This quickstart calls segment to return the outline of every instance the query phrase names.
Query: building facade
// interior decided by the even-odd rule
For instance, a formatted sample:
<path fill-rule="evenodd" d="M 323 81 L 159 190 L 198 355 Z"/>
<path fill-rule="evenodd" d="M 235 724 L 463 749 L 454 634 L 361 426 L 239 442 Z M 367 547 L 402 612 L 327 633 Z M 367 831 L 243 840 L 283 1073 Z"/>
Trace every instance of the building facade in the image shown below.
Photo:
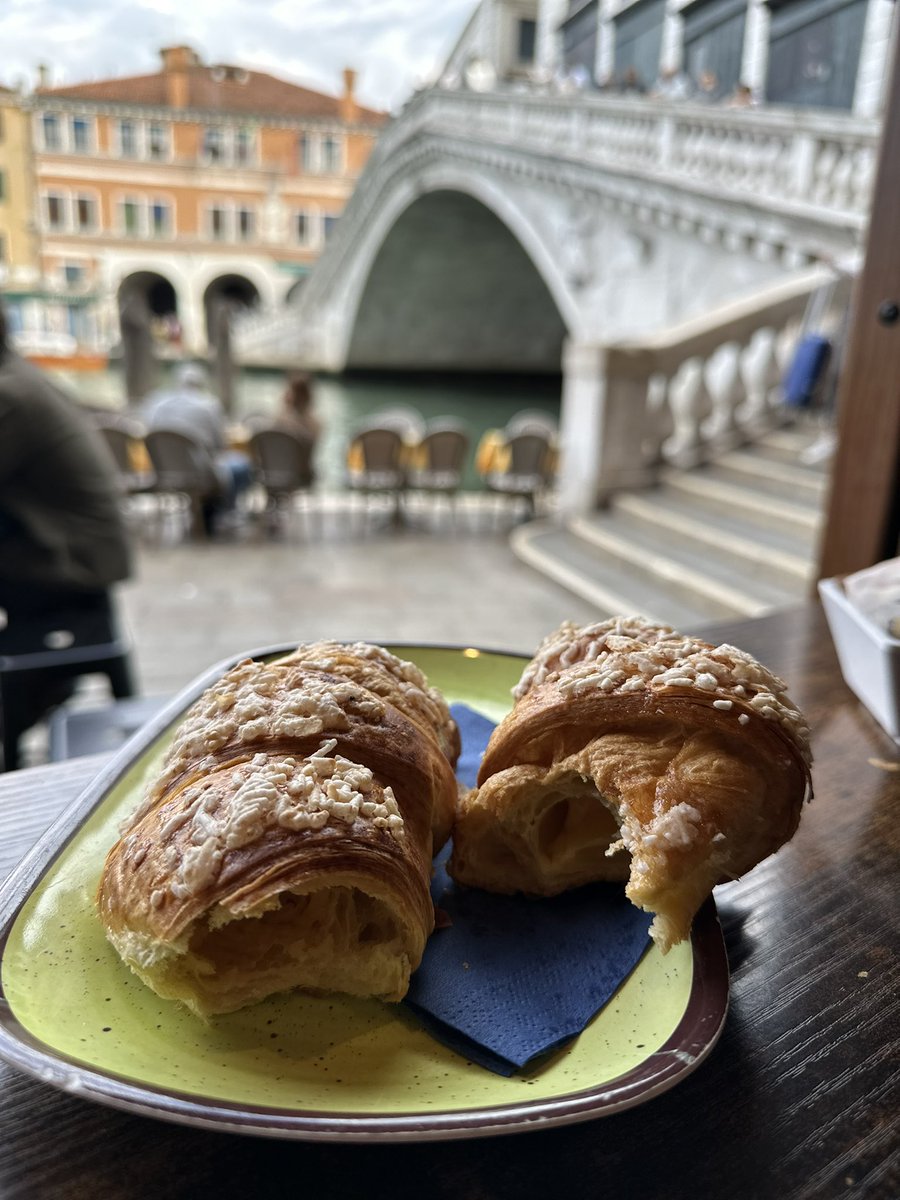
<path fill-rule="evenodd" d="M 38 283 L 40 272 L 33 203 L 33 168 L 29 118 L 23 106 L 21 94 L 11 89 L 0 87 L 0 287 L 10 291 L 32 288 Z"/>
<path fill-rule="evenodd" d="M 161 50 L 161 70 L 154 74 L 54 88 L 43 86 L 19 101 L 32 146 L 31 205 L 42 290 L 63 298 L 70 313 L 87 304 L 92 322 L 70 320 L 70 332 L 107 350 L 117 344 L 122 307 L 145 316 L 163 349 L 176 353 L 203 353 L 219 305 L 276 308 L 301 284 L 339 217 L 385 120 L 385 115 L 358 105 L 354 94 L 355 72 L 346 69 L 342 95 L 329 96 L 262 73 L 228 65 L 205 65 L 190 47 L 178 46 Z M 11 296 L 14 326 L 28 344 L 30 309 Z"/>

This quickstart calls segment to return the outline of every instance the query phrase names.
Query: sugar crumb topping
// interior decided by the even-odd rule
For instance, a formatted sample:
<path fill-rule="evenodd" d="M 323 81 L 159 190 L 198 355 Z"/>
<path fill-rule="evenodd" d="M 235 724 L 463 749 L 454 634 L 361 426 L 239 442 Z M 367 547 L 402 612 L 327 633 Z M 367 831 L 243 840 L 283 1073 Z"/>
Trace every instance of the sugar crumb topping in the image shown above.
<path fill-rule="evenodd" d="M 315 753 L 304 759 L 289 757 L 274 760 L 261 753 L 232 772 L 234 790 L 225 794 L 215 786 L 215 777 L 189 786 L 180 799 L 180 808 L 161 826 L 161 838 L 166 839 L 186 827 L 169 891 L 179 900 L 194 895 L 215 880 L 227 853 L 258 842 L 266 832 L 279 827 L 297 832 L 351 826 L 361 820 L 399 840 L 405 837 L 405 825 L 392 789 L 378 786 L 370 769 L 335 753 L 336 739 L 326 740 Z M 157 908 L 163 901 L 158 889 L 151 894 L 151 904 Z"/>
<path fill-rule="evenodd" d="M 430 686 L 425 675 L 417 665 L 401 658 L 379 645 L 364 642 L 346 643 L 324 641 L 302 645 L 279 662 L 299 662 L 314 668 L 344 674 L 353 669 L 352 659 L 373 663 L 387 674 L 411 710 L 448 746 L 452 744 L 456 727 L 445 698 L 438 690 Z M 391 698 L 389 682 L 386 688 L 374 674 L 366 679 L 366 686 L 376 694 Z"/>
<path fill-rule="evenodd" d="M 178 729 L 153 792 L 157 796 L 188 767 L 201 769 L 206 758 L 208 767 L 214 766 L 214 754 L 229 744 L 243 749 L 271 739 L 312 737 L 323 733 L 344 731 L 350 727 L 349 713 L 377 723 L 385 717 L 385 703 L 366 689 L 346 679 L 328 679 L 312 674 L 301 674 L 294 680 L 290 674 L 269 664 L 246 660 L 229 671 L 194 704 Z"/>
<path fill-rule="evenodd" d="M 576 696 L 594 690 L 611 695 L 645 691 L 666 695 L 686 691 L 709 700 L 721 712 L 733 712 L 740 727 L 749 723 L 751 713 L 778 723 L 794 741 L 808 765 L 811 761 L 809 725 L 787 694 L 785 683 L 746 652 L 728 644 L 715 645 L 677 633 L 667 626 L 653 625 L 639 617 L 620 617 L 580 629 L 569 622 L 543 643 L 514 691 L 518 699 L 536 685 L 555 678 L 563 696 Z"/>

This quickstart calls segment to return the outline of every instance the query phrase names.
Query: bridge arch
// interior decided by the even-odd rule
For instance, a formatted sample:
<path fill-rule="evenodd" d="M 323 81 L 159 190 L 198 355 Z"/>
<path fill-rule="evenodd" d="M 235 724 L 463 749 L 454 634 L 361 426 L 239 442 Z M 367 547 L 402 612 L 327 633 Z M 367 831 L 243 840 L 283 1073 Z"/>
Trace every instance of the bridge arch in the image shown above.
<path fill-rule="evenodd" d="M 339 303 L 331 310 L 344 316 L 332 332 L 332 361 L 342 366 L 428 367 L 446 369 L 559 371 L 563 339 L 574 329 L 578 308 L 558 261 L 539 226 L 509 196 L 485 176 L 461 164 L 445 163 L 398 175 L 382 184 L 372 219 L 363 223 L 364 232 L 342 264 Z"/>

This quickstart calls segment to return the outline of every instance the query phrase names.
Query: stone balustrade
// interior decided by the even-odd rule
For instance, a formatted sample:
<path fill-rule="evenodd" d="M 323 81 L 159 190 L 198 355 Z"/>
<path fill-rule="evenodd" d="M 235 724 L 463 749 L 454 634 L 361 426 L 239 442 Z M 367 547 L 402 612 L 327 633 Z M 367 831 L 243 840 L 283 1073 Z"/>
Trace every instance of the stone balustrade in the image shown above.
<path fill-rule="evenodd" d="M 824 299 L 823 327 L 836 320 L 849 295 L 850 279 L 818 266 L 773 285 L 755 295 L 636 341 L 594 345 L 570 342 L 565 349 L 560 508 L 563 513 L 583 512 L 603 503 L 615 491 L 652 485 L 665 465 L 695 466 L 736 445 L 746 443 L 783 421 L 781 382 L 811 297 L 819 290 Z"/>
<path fill-rule="evenodd" d="M 417 94 L 379 144 L 376 154 L 392 153 L 401 137 L 423 132 L 465 137 L 616 170 L 639 170 L 664 181 L 709 188 L 770 202 L 865 217 L 873 175 L 879 122 L 838 113 L 774 108 L 745 109 L 588 93 L 554 95 L 538 91 L 501 90 L 487 94 L 434 89 Z"/>

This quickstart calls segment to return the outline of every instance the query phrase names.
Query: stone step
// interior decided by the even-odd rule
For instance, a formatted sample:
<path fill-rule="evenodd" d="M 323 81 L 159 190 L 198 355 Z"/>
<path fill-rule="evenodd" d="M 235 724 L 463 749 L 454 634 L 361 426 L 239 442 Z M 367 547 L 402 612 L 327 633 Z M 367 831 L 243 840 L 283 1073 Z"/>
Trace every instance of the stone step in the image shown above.
<path fill-rule="evenodd" d="M 738 450 L 722 455 L 704 468 L 704 476 L 752 488 L 765 495 L 782 498 L 819 508 L 824 501 L 827 480 L 821 473 L 809 471 L 801 465 L 782 462 L 748 450 Z"/>
<path fill-rule="evenodd" d="M 795 603 L 805 589 L 802 583 L 784 587 L 759 574 L 752 564 L 734 562 L 711 552 L 708 546 L 683 538 L 673 537 L 669 530 L 618 510 L 574 520 L 569 525 L 570 530 L 606 554 L 611 555 L 648 579 L 661 581 L 668 595 L 677 595 L 690 604 L 697 604 L 698 592 L 708 603 L 719 605 L 723 618 L 733 614 L 752 617 Z"/>
<path fill-rule="evenodd" d="M 697 573 L 691 587 L 693 571 L 656 559 L 652 564 L 621 556 L 610 548 L 602 549 L 571 530 L 550 522 L 536 521 L 520 527 L 512 534 L 511 545 L 517 556 L 584 599 L 598 606 L 598 617 L 620 614 L 639 614 L 684 629 L 712 621 L 733 619 L 746 614 L 748 604 L 742 597 L 739 608 L 727 604 L 722 590 L 708 587 L 708 577 Z M 655 573 L 661 569 L 666 572 L 665 576 Z"/>
<path fill-rule="evenodd" d="M 790 549 L 763 541 L 758 531 L 735 522 L 725 524 L 715 523 L 704 509 L 691 509 L 690 503 L 681 503 L 666 488 L 647 492 L 623 493 L 613 498 L 612 508 L 659 537 L 664 537 L 669 548 L 683 548 L 689 555 L 728 567 L 739 575 L 755 579 L 798 598 L 806 595 L 812 582 L 813 568 L 810 546 L 796 542 Z M 592 523 L 594 516 L 581 519 Z"/>
<path fill-rule="evenodd" d="M 797 531 L 776 521 L 761 524 L 758 518 L 748 519 L 732 508 L 713 508 L 704 497 L 665 484 L 652 490 L 622 494 L 615 498 L 615 503 L 630 504 L 632 498 L 647 498 L 662 511 L 676 518 L 683 517 L 690 522 L 755 544 L 777 557 L 782 555 L 811 564 L 815 553 L 816 537 L 807 530 Z"/>
<path fill-rule="evenodd" d="M 709 467 L 700 467 L 690 471 L 681 471 L 668 467 L 660 473 L 660 481 L 679 496 L 688 496 L 708 509 L 712 519 L 718 523 L 719 516 L 735 516 L 743 522 L 760 529 L 780 529 L 812 546 L 819 532 L 822 521 L 822 506 L 764 494 L 753 488 L 716 477 Z"/>
<path fill-rule="evenodd" d="M 767 457 L 771 460 L 793 465 L 802 464 L 805 470 L 826 476 L 828 472 L 827 464 L 807 462 L 804 456 L 813 445 L 818 443 L 833 427 L 827 420 L 809 420 L 796 426 L 788 426 L 772 430 L 760 436 L 754 444 L 746 448 L 750 451 Z"/>

